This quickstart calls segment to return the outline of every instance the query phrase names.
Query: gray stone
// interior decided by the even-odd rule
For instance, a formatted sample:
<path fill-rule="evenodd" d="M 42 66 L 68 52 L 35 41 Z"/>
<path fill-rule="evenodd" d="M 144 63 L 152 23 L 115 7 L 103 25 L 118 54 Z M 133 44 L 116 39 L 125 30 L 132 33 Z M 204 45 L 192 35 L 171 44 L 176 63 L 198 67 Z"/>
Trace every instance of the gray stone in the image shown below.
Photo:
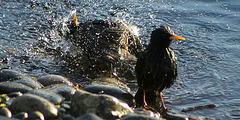
<path fill-rule="evenodd" d="M 20 92 L 13 92 L 7 95 L 10 97 L 16 97 L 24 95 Z"/>
<path fill-rule="evenodd" d="M 19 83 L 9 82 L 0 82 L 0 94 L 6 94 L 14 92 L 19 92 L 19 91 L 23 93 L 25 93 L 31 90 L 32 90 L 32 88 L 25 85 Z"/>
<path fill-rule="evenodd" d="M 50 90 L 58 94 L 62 95 L 65 99 L 66 100 L 70 100 L 73 94 L 75 93 L 76 89 L 73 87 L 69 86 L 65 84 L 55 84 L 48 86 L 43 88 L 43 89 Z"/>
<path fill-rule="evenodd" d="M 106 85 L 110 86 L 117 87 L 127 92 L 131 93 L 131 91 L 129 87 L 124 83 L 120 81 L 115 78 L 107 77 L 98 77 L 100 78 L 96 78 L 92 80 L 91 85 L 97 85 L 95 84 L 100 85 Z"/>
<path fill-rule="evenodd" d="M 66 111 L 66 109 L 61 107 L 62 108 L 58 108 L 58 113 L 61 114 L 65 113 Z"/>
<path fill-rule="evenodd" d="M 0 82 L 9 81 L 17 80 L 21 79 L 24 75 L 21 73 L 17 71 L 9 69 L 2 69 L 0 72 Z"/>
<path fill-rule="evenodd" d="M 93 93 L 98 94 L 107 94 L 115 97 L 127 103 L 129 106 L 134 107 L 134 99 L 132 95 L 130 93 L 123 90 L 117 87 L 114 87 L 106 85 L 90 85 L 86 87 L 83 90 Z"/>
<path fill-rule="evenodd" d="M 160 113 L 162 116 L 164 118 L 168 120 L 170 119 L 179 120 L 187 120 L 185 119 L 194 120 L 214 120 L 214 118 L 209 117 L 205 116 L 193 115 L 182 112 L 180 112 L 172 110 L 167 110 L 169 111 L 163 111 Z"/>
<path fill-rule="evenodd" d="M 164 120 L 166 119 L 160 118 L 151 117 L 149 116 L 140 114 L 130 113 L 131 114 L 127 114 L 122 117 L 121 120 Z"/>
<path fill-rule="evenodd" d="M 85 114 L 81 116 L 76 118 L 75 120 L 104 120 L 102 119 L 95 114 L 91 113 L 85 113 Z"/>
<path fill-rule="evenodd" d="M 23 84 L 32 88 L 38 88 L 36 89 L 42 88 L 42 85 L 38 82 L 35 80 L 34 80 L 30 77 L 26 75 L 22 74 L 22 73 L 15 70 L 7 69 L 2 69 L 0 72 L 0 82 L 7 82 L 5 81 L 19 83 Z"/>
<path fill-rule="evenodd" d="M 14 118 L 17 118 L 23 120 L 23 119 L 27 119 L 28 117 L 28 113 L 26 112 L 21 112 L 19 113 L 15 115 L 14 114 Z"/>
<path fill-rule="evenodd" d="M 30 112 L 28 119 L 29 120 L 45 120 L 45 119 L 44 115 L 40 112 L 39 111 L 35 111 L 31 113 Z"/>
<path fill-rule="evenodd" d="M 0 115 L 3 116 L 10 118 L 12 117 L 12 113 L 11 112 L 8 108 L 4 107 L 0 109 Z"/>
<path fill-rule="evenodd" d="M 38 78 L 37 81 L 41 83 L 42 85 L 46 86 L 54 84 L 66 84 L 70 86 L 73 86 L 73 83 L 69 80 L 66 78 L 62 76 L 58 75 L 48 74 L 50 75 L 45 75 Z"/>
<path fill-rule="evenodd" d="M 10 118 L 3 116 L 0 115 L 0 120 L 17 120 L 19 119 Z"/>
<path fill-rule="evenodd" d="M 11 105 L 10 108 L 11 111 L 17 113 L 22 112 L 26 112 L 30 113 L 35 111 L 39 111 L 44 114 L 45 117 L 48 118 L 52 118 L 56 116 L 58 112 L 56 107 L 52 103 L 45 99 L 36 95 L 30 94 L 27 93 L 22 96 L 16 98 Z"/>
<path fill-rule="evenodd" d="M 21 79 L 12 81 L 12 82 L 19 83 L 23 84 L 30 87 L 34 89 L 38 89 L 42 88 L 42 84 L 35 80 L 27 76 L 22 77 Z"/>
<path fill-rule="evenodd" d="M 54 92 L 49 90 L 41 89 L 35 89 L 37 90 L 32 90 L 28 92 L 28 93 L 36 95 L 44 98 L 48 100 L 54 104 L 60 104 L 64 99 L 61 95 L 57 94 Z"/>
<path fill-rule="evenodd" d="M 70 108 L 70 105 L 69 105 L 65 103 L 64 103 L 60 105 L 62 106 L 61 107 L 67 110 L 71 109 Z"/>
<path fill-rule="evenodd" d="M 156 118 L 160 118 L 160 116 L 161 116 L 159 112 L 155 111 L 153 113 L 153 111 L 142 108 L 136 108 L 135 110 L 134 108 L 134 113 L 139 114 L 145 116 L 153 117 Z"/>
<path fill-rule="evenodd" d="M 64 115 L 62 116 L 62 120 L 76 120 L 74 117 L 69 114 Z"/>
<path fill-rule="evenodd" d="M 116 98 L 112 96 L 103 94 L 100 94 L 102 95 L 90 93 L 86 91 L 81 90 L 77 90 L 75 94 L 73 95 L 71 105 L 71 114 L 76 117 L 80 116 L 86 113 L 93 113 L 99 116 L 104 119 L 115 119 L 120 117 L 125 114 L 130 113 L 134 112 L 133 111 L 126 103 L 120 101 Z"/>

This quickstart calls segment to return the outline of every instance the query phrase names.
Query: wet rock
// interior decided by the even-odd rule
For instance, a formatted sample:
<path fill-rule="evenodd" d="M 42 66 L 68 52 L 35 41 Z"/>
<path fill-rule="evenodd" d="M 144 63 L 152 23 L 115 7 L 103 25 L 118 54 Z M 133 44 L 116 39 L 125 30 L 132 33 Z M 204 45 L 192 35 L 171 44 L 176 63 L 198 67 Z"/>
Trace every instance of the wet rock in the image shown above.
<path fill-rule="evenodd" d="M 58 113 L 61 114 L 65 113 L 66 111 L 66 109 L 65 109 L 61 107 L 62 108 L 58 108 Z"/>
<path fill-rule="evenodd" d="M 117 87 L 115 87 L 104 85 L 90 85 L 86 87 L 83 90 L 93 93 L 98 94 L 107 94 L 115 97 L 127 103 L 128 105 L 133 107 L 134 105 L 134 101 L 133 96 L 129 93 L 124 91 Z"/>
<path fill-rule="evenodd" d="M 5 102 L 6 106 L 10 106 L 14 100 L 12 97 L 11 99 Z"/>
<path fill-rule="evenodd" d="M 47 118 L 51 118 L 56 117 L 58 112 L 56 107 L 52 103 L 45 99 L 36 95 L 30 94 L 27 93 L 22 96 L 16 98 L 11 105 L 10 108 L 11 111 L 17 113 L 22 112 L 26 112 L 30 113 L 34 111 L 39 111 L 44 114 L 45 117 Z"/>
<path fill-rule="evenodd" d="M 73 94 L 75 93 L 76 89 L 73 87 L 69 86 L 65 84 L 55 84 L 42 88 L 44 89 L 52 91 L 58 94 L 59 94 L 65 98 L 65 100 L 70 100 Z"/>
<path fill-rule="evenodd" d="M 0 120 L 16 120 L 18 119 L 10 118 L 3 116 L 0 115 Z"/>
<path fill-rule="evenodd" d="M 8 96 L 11 97 L 16 97 L 24 95 L 20 92 L 11 92 L 13 93 L 9 93 Z"/>
<path fill-rule="evenodd" d="M 160 118 L 151 117 L 149 116 L 140 114 L 130 113 L 131 114 L 127 114 L 122 117 L 121 120 L 164 120 L 166 119 Z"/>
<path fill-rule="evenodd" d="M 159 112 L 155 111 L 153 113 L 153 111 L 142 108 L 137 108 L 134 110 L 134 114 L 135 112 L 136 114 L 150 117 L 158 118 L 159 119 L 161 115 L 160 114 Z"/>
<path fill-rule="evenodd" d="M 74 117 L 68 114 L 67 115 L 63 115 L 62 118 L 62 120 L 76 120 Z"/>
<path fill-rule="evenodd" d="M 73 95 L 71 105 L 71 114 L 76 117 L 80 116 L 86 113 L 93 113 L 105 119 L 115 119 L 120 117 L 125 114 L 130 113 L 134 112 L 133 111 L 126 103 L 120 101 L 116 98 L 108 95 L 105 95 L 93 94 L 86 91 L 81 90 L 77 90 L 75 94 Z"/>
<path fill-rule="evenodd" d="M 9 81 L 17 80 L 21 79 L 24 75 L 21 73 L 17 71 L 9 69 L 2 69 L 0 72 L 0 82 Z"/>
<path fill-rule="evenodd" d="M 162 116 L 164 118 L 168 120 L 170 119 L 171 120 L 171 119 L 176 120 L 187 120 L 185 119 L 194 120 L 214 120 L 213 118 L 204 116 L 192 115 L 181 112 L 178 112 L 173 110 L 169 110 L 167 111 L 163 111 L 160 113 Z"/>
<path fill-rule="evenodd" d="M 21 93 L 25 93 L 31 90 L 32 90 L 32 88 L 28 86 L 18 83 L 10 82 L 0 82 L 0 94 L 6 94 L 14 92 L 19 92 L 20 90 Z"/>
<path fill-rule="evenodd" d="M 104 120 L 102 119 L 96 115 L 92 113 L 87 113 L 81 116 L 76 118 L 75 120 Z"/>
<path fill-rule="evenodd" d="M 91 85 L 97 85 L 95 84 L 100 85 L 106 85 L 110 86 L 117 87 L 127 92 L 131 93 L 131 91 L 129 87 L 127 85 L 120 81 L 115 78 L 107 77 L 98 77 L 100 78 L 96 78 L 92 80 Z"/>
<path fill-rule="evenodd" d="M 38 89 L 42 88 L 42 84 L 35 80 L 29 77 L 25 77 L 27 76 L 23 77 L 19 80 L 15 80 L 11 82 L 20 83 L 30 87 L 34 89 Z"/>
<path fill-rule="evenodd" d="M 48 100 L 54 104 L 59 104 L 65 99 L 60 95 L 55 93 L 55 92 L 48 90 L 42 89 L 38 89 L 36 90 L 32 90 L 28 92 L 28 93 L 36 95 L 44 98 Z"/>
<path fill-rule="evenodd" d="M 15 115 L 14 114 L 14 118 L 21 119 L 27 119 L 28 117 L 28 113 L 26 112 L 21 112 L 19 113 Z"/>
<path fill-rule="evenodd" d="M 4 107 L 0 109 L 0 116 L 4 116 L 10 118 L 12 117 L 12 113 L 11 112 L 8 108 Z"/>
<path fill-rule="evenodd" d="M 33 111 L 35 112 L 30 113 L 28 119 L 29 120 L 45 120 L 44 116 L 41 112 L 37 111 Z"/>
<path fill-rule="evenodd" d="M 70 108 L 70 105 L 64 103 L 60 105 L 62 106 L 61 107 L 67 110 L 71 109 Z"/>
<path fill-rule="evenodd" d="M 37 81 L 32 79 L 32 78 L 21 73 L 17 71 L 9 69 L 2 69 L 0 72 L 0 82 L 4 82 L 8 81 L 9 83 L 9 81 L 17 83 L 19 83 L 23 84 L 32 88 L 38 88 L 36 89 L 42 88 L 42 85 L 38 82 Z"/>
<path fill-rule="evenodd" d="M 201 109 L 214 108 L 217 106 L 214 104 L 207 104 L 209 105 L 205 105 L 199 106 L 191 107 L 183 109 L 182 108 L 182 112 L 187 112 Z"/>
<path fill-rule="evenodd" d="M 46 86 L 54 84 L 66 84 L 70 86 L 73 86 L 73 83 L 71 81 L 64 77 L 63 76 L 50 74 L 51 75 L 45 75 L 38 78 L 37 81 L 39 82 L 44 86 Z"/>

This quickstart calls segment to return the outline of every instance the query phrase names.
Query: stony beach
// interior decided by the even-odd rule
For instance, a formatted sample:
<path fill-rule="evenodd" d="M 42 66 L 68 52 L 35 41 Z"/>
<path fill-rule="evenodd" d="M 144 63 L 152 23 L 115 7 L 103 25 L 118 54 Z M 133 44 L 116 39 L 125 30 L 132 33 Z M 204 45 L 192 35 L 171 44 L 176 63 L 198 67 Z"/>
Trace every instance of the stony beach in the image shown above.
<path fill-rule="evenodd" d="M 86 119 L 90 120 L 113 119 L 131 120 L 140 119 L 156 120 L 155 119 L 161 120 L 168 119 L 183 119 L 187 118 L 200 119 L 210 119 L 212 118 L 205 117 L 188 115 L 183 113 L 171 111 L 165 112 L 159 112 L 143 109 L 145 108 L 135 108 L 134 97 L 129 91 L 125 91 L 121 89 L 117 86 L 110 85 L 112 86 L 101 84 L 101 83 L 89 85 L 80 88 L 75 84 L 66 78 L 60 75 L 49 75 L 39 76 L 39 78 L 34 78 L 27 75 L 21 73 L 15 70 L 5 69 L 0 70 L 0 90 L 1 94 L 0 99 L 1 106 L 0 113 L 0 119 L 27 119 L 31 120 L 40 119 L 45 119 L 80 120 Z M 110 79 L 114 81 L 119 83 L 121 81 L 113 80 L 116 78 L 102 78 L 102 83 L 104 83 Z M 125 89 L 128 90 L 127 85 Z"/>

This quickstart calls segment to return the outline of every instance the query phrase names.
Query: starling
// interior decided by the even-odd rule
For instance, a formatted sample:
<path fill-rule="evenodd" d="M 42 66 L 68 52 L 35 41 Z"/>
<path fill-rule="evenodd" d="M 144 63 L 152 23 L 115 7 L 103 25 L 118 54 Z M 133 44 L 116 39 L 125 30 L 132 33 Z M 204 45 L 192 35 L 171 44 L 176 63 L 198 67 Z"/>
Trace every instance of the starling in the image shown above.
<path fill-rule="evenodd" d="M 165 88 L 170 88 L 171 86 L 174 82 L 177 76 L 177 65 L 175 57 L 173 50 L 169 48 L 170 45 L 173 39 L 185 40 L 183 39 L 186 39 L 182 37 L 177 35 L 172 31 L 170 27 L 166 26 L 159 26 L 161 27 L 152 31 L 150 42 L 146 49 L 141 53 L 139 54 L 135 69 L 137 80 L 137 81 L 139 88 L 138 90 L 141 90 L 143 99 L 143 104 L 145 107 L 149 107 L 147 104 L 145 97 L 146 91 L 153 91 L 159 94 L 161 102 L 161 108 L 166 109 L 162 98 L 162 90 L 167 89 Z"/>

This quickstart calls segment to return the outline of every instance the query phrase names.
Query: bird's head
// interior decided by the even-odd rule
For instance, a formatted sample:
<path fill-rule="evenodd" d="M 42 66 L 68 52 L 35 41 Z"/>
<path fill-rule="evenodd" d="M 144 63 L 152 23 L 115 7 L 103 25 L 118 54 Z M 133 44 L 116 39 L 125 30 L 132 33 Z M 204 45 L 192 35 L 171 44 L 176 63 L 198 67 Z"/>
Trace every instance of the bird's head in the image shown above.
<path fill-rule="evenodd" d="M 160 28 L 158 28 L 152 31 L 151 37 L 150 44 L 152 47 L 169 47 L 173 39 L 185 40 L 185 38 L 181 37 L 182 36 L 177 35 L 173 32 L 169 26 L 160 26 Z"/>

